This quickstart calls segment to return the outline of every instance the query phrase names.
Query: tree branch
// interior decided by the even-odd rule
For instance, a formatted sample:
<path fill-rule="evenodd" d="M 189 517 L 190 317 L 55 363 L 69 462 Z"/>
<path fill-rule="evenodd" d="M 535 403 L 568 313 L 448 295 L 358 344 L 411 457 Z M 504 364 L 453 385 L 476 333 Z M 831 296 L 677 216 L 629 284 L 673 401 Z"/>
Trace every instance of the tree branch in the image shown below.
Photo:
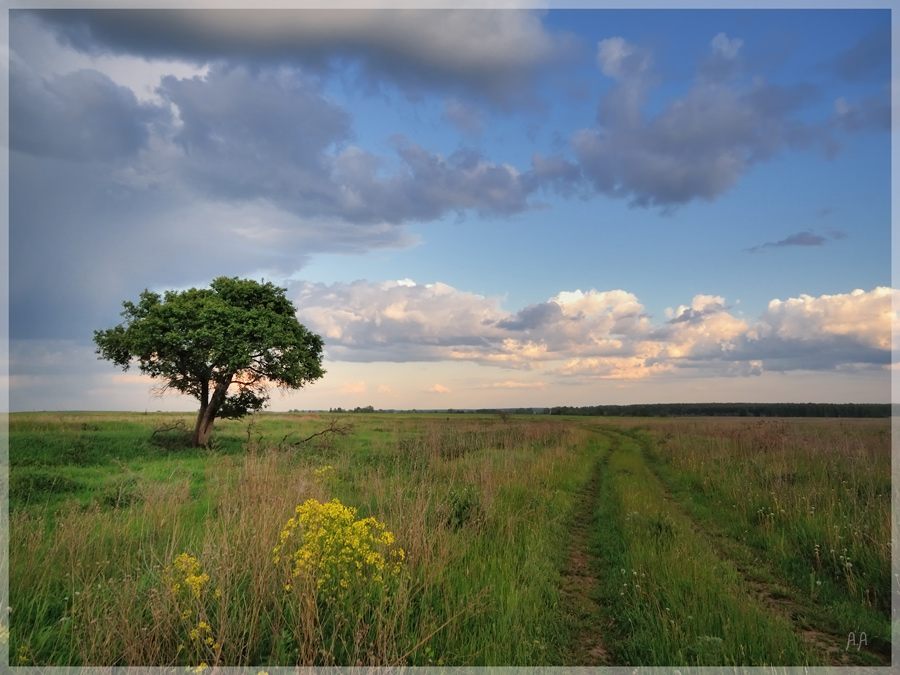
<path fill-rule="evenodd" d="M 344 423 L 342 418 L 332 418 L 325 429 L 312 434 L 304 439 L 285 445 L 286 440 L 294 433 L 292 432 L 285 435 L 279 445 L 279 449 L 292 449 L 304 444 L 315 438 L 326 435 L 344 436 L 350 434 L 354 428 L 351 423 Z"/>

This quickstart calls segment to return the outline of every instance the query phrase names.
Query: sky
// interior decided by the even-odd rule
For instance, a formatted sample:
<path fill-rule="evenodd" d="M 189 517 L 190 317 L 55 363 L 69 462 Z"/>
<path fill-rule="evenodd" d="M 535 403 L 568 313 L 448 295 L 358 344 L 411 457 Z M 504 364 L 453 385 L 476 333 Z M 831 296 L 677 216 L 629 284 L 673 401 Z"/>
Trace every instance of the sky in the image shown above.
<path fill-rule="evenodd" d="M 277 10 L 211 8 L 162 10 L 112 3 L 115 9 L 84 9 L 69 1 L 61 10 L 13 9 L 8 16 L 9 196 L 8 396 L 10 410 L 195 410 L 198 402 L 180 395 L 154 396 L 150 379 L 97 359 L 92 332 L 119 324 L 122 303 L 143 291 L 203 287 L 219 275 L 264 279 L 285 287 L 302 323 L 325 339 L 325 377 L 300 391 L 272 395 L 270 409 L 543 407 L 664 402 L 890 402 L 892 331 L 898 324 L 891 262 L 891 15 L 888 2 L 870 8 L 738 9 L 723 3 L 710 9 L 535 8 L 509 1 L 500 9 L 311 9 L 289 4 Z"/>

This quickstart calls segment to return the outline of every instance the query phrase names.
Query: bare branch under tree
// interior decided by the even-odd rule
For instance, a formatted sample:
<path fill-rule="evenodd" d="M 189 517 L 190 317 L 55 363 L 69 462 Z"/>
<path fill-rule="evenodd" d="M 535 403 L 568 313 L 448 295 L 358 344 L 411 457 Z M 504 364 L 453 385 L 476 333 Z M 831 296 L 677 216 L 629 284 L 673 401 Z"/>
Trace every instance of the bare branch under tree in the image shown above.
<path fill-rule="evenodd" d="M 352 424 L 345 422 L 343 418 L 332 418 L 326 428 L 314 433 L 307 437 L 286 445 L 287 440 L 294 432 L 287 433 L 279 444 L 279 448 L 284 449 L 292 449 L 304 444 L 316 438 L 327 435 L 332 436 L 344 436 L 350 434 L 354 428 Z"/>

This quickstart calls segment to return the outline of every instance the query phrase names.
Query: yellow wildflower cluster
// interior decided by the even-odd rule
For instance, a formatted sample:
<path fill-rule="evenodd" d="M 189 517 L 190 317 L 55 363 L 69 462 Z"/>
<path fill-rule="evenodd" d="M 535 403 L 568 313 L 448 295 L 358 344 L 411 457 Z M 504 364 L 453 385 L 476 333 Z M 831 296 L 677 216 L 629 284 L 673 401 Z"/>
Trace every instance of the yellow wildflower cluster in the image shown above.
<path fill-rule="evenodd" d="M 210 636 L 211 628 L 209 624 L 204 621 L 200 621 L 196 629 L 192 629 L 189 634 L 191 641 L 198 642 L 203 642 L 214 650 L 219 649 L 219 643 L 214 641 L 214 639 Z"/>
<path fill-rule="evenodd" d="M 333 475 L 330 473 L 334 471 L 334 467 L 330 465 L 327 465 L 319 469 L 314 470 L 315 479 L 314 479 L 316 483 L 323 483 L 327 480 Z"/>
<path fill-rule="evenodd" d="M 194 662 L 203 661 L 191 672 L 199 672 L 208 667 L 203 658 L 214 657 L 219 659 L 220 643 L 213 638 L 213 629 L 208 621 L 207 604 L 209 597 L 209 575 L 203 571 L 201 563 L 194 557 L 186 553 L 182 553 L 176 556 L 172 564 L 163 570 L 162 579 L 166 586 L 172 594 L 175 608 L 179 613 L 182 621 L 181 628 L 190 639 L 179 645 L 178 652 L 186 651 L 184 658 Z M 221 597 L 221 589 L 214 589 L 211 595 L 215 598 Z"/>
<path fill-rule="evenodd" d="M 171 590 L 178 595 L 183 587 L 195 598 L 199 600 L 203 586 L 210 580 L 208 574 L 204 573 L 198 560 L 194 557 L 186 553 L 181 553 L 175 559 L 173 565 L 165 569 L 164 575 Z"/>
<path fill-rule="evenodd" d="M 295 535 L 300 539 L 293 545 L 300 546 L 289 553 L 292 577 L 296 577 L 303 573 L 313 575 L 320 589 L 331 592 L 350 589 L 368 581 L 383 584 L 387 577 L 399 574 L 404 556 L 403 549 L 397 548 L 391 549 L 387 561 L 381 551 L 394 545 L 394 536 L 384 525 L 372 517 L 356 520 L 356 509 L 342 505 L 337 499 L 323 504 L 313 498 L 295 508 L 295 516 L 288 520 L 280 535 L 280 544 L 273 549 L 275 563 L 280 563 L 282 551 L 289 546 Z"/>

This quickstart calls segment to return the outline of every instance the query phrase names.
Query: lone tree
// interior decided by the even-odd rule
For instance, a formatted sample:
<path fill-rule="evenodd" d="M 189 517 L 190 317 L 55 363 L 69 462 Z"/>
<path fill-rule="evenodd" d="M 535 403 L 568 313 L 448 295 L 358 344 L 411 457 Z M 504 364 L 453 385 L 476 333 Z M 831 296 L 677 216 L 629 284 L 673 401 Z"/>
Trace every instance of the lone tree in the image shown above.
<path fill-rule="evenodd" d="M 126 371 L 136 359 L 142 372 L 163 381 L 161 392 L 171 388 L 199 399 L 200 408 L 191 442 L 192 446 L 206 446 L 216 417 L 239 418 L 266 405 L 271 385 L 294 390 L 325 375 L 321 365 L 323 340 L 297 321 L 293 304 L 285 296 L 286 289 L 246 279 L 218 277 L 205 289 L 192 288 L 182 292 L 166 291 L 163 297 L 148 290 L 142 292 L 138 303 L 124 302 L 123 322 L 113 328 L 93 332 L 99 358 L 109 360 Z"/>

